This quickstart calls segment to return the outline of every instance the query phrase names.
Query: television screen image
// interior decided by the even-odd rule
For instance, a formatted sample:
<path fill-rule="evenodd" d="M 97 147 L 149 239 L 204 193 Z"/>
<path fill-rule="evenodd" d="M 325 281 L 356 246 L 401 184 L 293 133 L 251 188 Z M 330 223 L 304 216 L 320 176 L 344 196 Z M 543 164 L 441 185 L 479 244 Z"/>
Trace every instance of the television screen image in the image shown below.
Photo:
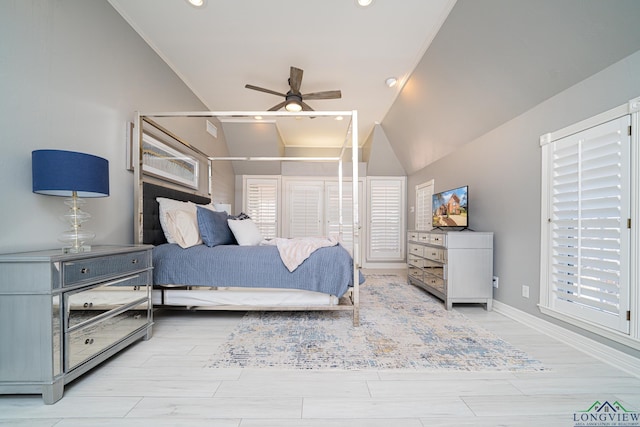
<path fill-rule="evenodd" d="M 433 211 L 432 220 L 432 225 L 434 228 L 451 227 L 468 227 L 468 186 L 461 187 L 433 194 L 432 199 L 432 207 Z"/>

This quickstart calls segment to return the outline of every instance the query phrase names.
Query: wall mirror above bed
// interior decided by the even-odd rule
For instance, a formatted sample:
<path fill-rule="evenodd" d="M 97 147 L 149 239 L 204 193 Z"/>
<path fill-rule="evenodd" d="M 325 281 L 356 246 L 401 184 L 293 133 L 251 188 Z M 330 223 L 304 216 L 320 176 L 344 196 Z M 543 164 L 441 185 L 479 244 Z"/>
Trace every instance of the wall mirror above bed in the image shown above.
<path fill-rule="evenodd" d="M 207 155 L 159 124 L 149 119 L 145 119 L 143 123 L 141 141 L 141 152 L 142 174 L 153 177 L 198 191 L 201 187 L 207 188 L 210 174 L 210 162 Z"/>

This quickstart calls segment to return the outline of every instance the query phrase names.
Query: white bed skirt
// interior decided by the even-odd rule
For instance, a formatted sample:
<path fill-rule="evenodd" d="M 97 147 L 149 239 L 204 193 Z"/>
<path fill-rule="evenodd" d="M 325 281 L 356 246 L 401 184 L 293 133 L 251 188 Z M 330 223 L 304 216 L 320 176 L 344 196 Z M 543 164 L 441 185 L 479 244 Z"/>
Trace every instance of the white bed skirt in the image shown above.
<path fill-rule="evenodd" d="M 329 306 L 338 305 L 339 300 L 337 297 L 317 292 L 291 289 L 259 288 L 228 288 L 208 289 L 156 289 L 152 290 L 152 302 L 154 306 L 185 306 L 189 307 L 238 306 Z M 164 299 L 162 294 L 164 291 Z"/>

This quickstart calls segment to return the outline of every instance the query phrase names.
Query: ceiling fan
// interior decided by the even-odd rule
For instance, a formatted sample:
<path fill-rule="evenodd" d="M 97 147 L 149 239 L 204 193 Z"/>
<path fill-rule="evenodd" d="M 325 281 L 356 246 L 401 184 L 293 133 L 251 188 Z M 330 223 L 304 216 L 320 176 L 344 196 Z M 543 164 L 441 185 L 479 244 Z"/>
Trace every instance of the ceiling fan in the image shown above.
<path fill-rule="evenodd" d="M 290 90 L 285 94 L 271 90 L 248 84 L 245 85 L 246 88 L 271 94 L 284 97 L 284 101 L 272 107 L 267 111 L 277 111 L 283 107 L 288 111 L 292 112 L 307 111 L 315 111 L 303 101 L 308 100 L 331 99 L 341 98 L 341 91 L 337 90 L 317 92 L 305 94 L 301 94 L 300 89 L 303 74 L 303 70 L 292 66 L 290 69 L 290 76 L 288 80 Z"/>

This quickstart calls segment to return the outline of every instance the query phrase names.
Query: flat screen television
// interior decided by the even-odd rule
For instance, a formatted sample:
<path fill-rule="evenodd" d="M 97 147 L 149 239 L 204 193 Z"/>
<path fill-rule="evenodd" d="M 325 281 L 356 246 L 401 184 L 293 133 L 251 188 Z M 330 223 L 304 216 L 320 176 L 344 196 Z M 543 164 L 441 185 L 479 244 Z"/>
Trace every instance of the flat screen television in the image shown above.
<path fill-rule="evenodd" d="M 467 228 L 469 224 L 468 219 L 468 186 L 464 186 L 433 194 L 432 197 L 432 225 L 434 228 L 457 227 Z"/>

